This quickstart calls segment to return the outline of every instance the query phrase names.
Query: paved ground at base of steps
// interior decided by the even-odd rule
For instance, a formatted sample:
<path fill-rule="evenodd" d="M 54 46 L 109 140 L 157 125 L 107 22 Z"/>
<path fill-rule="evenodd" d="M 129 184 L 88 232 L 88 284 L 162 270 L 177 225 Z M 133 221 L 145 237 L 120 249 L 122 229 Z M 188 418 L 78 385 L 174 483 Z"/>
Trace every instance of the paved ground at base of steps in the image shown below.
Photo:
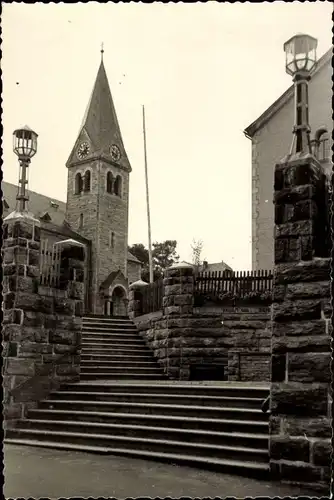
<path fill-rule="evenodd" d="M 4 445 L 5 482 L 4 493 L 5 498 L 36 498 L 45 497 L 52 500 L 62 497 L 115 497 L 119 499 L 130 497 L 169 497 L 177 498 L 182 496 L 197 497 L 233 496 L 238 497 L 276 497 L 319 496 L 312 491 L 292 486 L 197 469 L 184 466 L 164 464 L 145 460 L 111 456 L 102 456 L 79 452 L 45 449 L 37 447 L 10 445 Z"/>

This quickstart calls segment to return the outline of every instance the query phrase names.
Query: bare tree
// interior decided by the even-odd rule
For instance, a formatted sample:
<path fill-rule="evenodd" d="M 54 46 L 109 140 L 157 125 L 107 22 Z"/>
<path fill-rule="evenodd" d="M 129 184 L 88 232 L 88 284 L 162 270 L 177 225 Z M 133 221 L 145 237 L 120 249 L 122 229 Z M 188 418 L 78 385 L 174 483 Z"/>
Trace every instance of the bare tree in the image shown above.
<path fill-rule="evenodd" d="M 200 266 L 202 262 L 201 258 L 203 247 L 203 241 L 201 240 L 197 240 L 193 239 L 193 241 L 191 245 L 192 253 L 192 262 L 195 268 L 195 272 L 198 272 Z"/>

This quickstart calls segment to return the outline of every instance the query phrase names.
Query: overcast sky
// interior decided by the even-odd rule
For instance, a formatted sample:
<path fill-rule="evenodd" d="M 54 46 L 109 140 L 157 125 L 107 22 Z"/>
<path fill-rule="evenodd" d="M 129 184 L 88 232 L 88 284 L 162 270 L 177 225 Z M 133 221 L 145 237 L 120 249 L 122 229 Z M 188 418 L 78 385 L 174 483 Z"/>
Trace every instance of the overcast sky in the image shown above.
<path fill-rule="evenodd" d="M 100 45 L 104 42 L 104 61 L 126 148 L 133 169 L 130 180 L 130 214 L 129 243 L 147 243 L 147 232 L 141 104 L 145 104 L 146 115 L 150 196 L 153 240 L 177 239 L 181 259 L 191 259 L 190 247 L 193 237 L 204 241 L 203 257 L 212 262 L 223 260 L 237 270 L 251 269 L 251 144 L 242 131 L 291 85 L 291 78 L 285 74 L 283 43 L 297 32 L 305 32 L 319 39 L 318 51 L 319 57 L 331 46 L 332 4 L 328 2 L 275 3 L 253 4 L 205 3 L 101 4 L 94 2 L 86 4 L 2 4 L 3 72 L 4 180 L 17 184 L 18 172 L 17 160 L 12 151 L 12 132 L 16 127 L 27 124 L 39 134 L 38 150 L 30 169 L 30 189 L 66 202 L 67 171 L 64 165 L 76 140 L 100 62 Z"/>

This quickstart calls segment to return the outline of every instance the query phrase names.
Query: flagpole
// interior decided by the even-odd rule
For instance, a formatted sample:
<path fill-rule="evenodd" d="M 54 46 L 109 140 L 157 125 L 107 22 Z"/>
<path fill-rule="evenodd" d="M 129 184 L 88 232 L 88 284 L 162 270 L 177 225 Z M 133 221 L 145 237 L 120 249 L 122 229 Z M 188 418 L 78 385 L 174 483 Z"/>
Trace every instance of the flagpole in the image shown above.
<path fill-rule="evenodd" d="M 148 224 L 148 240 L 149 262 L 149 278 L 151 284 L 154 280 L 153 277 L 153 262 L 152 255 L 151 232 L 150 214 L 149 201 L 149 193 L 148 180 L 147 157 L 146 138 L 145 115 L 145 109 L 143 104 L 142 108 L 143 114 L 143 127 L 144 147 L 145 169 L 146 191 L 147 216 Z"/>

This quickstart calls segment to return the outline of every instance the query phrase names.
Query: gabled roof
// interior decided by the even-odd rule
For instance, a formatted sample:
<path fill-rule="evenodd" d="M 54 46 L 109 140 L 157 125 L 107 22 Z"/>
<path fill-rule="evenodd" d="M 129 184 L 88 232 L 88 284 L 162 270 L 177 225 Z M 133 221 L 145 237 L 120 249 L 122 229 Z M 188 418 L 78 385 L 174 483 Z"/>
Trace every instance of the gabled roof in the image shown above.
<path fill-rule="evenodd" d="M 135 256 L 130 252 L 128 250 L 128 256 L 127 260 L 133 262 L 137 263 L 141 265 L 142 265 L 142 262 Z"/>
<path fill-rule="evenodd" d="M 245 134 L 247 138 L 252 138 L 256 132 L 262 128 L 274 114 L 280 110 L 289 100 L 293 98 L 294 92 L 294 85 L 292 85 L 268 108 L 252 123 L 244 130 L 244 134 Z M 313 75 L 317 74 L 320 70 L 322 68 L 331 61 L 333 54 L 332 49 L 329 49 L 319 60 L 317 65 L 314 71 Z"/>
<path fill-rule="evenodd" d="M 98 157 L 103 157 L 112 162 L 110 147 L 115 144 L 119 149 L 122 157 L 116 162 L 127 170 L 131 170 L 130 164 L 125 150 L 121 133 L 104 65 L 103 60 L 101 61 L 94 86 L 81 126 L 77 140 L 66 164 L 68 167 L 78 163 L 84 163 Z M 90 147 L 89 154 L 82 161 L 77 157 L 76 152 L 78 147 L 81 142 L 88 142 Z"/>
<path fill-rule="evenodd" d="M 28 204 L 28 209 L 33 213 L 36 218 L 42 217 L 44 214 L 48 213 L 51 218 L 52 223 L 61 227 L 65 218 L 66 208 L 66 203 L 59 200 L 55 200 L 41 194 L 28 190 L 29 199 Z M 3 199 L 8 203 L 8 214 L 16 208 L 16 198 L 18 191 L 17 185 L 2 181 L 1 186 Z M 56 203 L 58 207 L 53 207 L 51 201 Z"/>

